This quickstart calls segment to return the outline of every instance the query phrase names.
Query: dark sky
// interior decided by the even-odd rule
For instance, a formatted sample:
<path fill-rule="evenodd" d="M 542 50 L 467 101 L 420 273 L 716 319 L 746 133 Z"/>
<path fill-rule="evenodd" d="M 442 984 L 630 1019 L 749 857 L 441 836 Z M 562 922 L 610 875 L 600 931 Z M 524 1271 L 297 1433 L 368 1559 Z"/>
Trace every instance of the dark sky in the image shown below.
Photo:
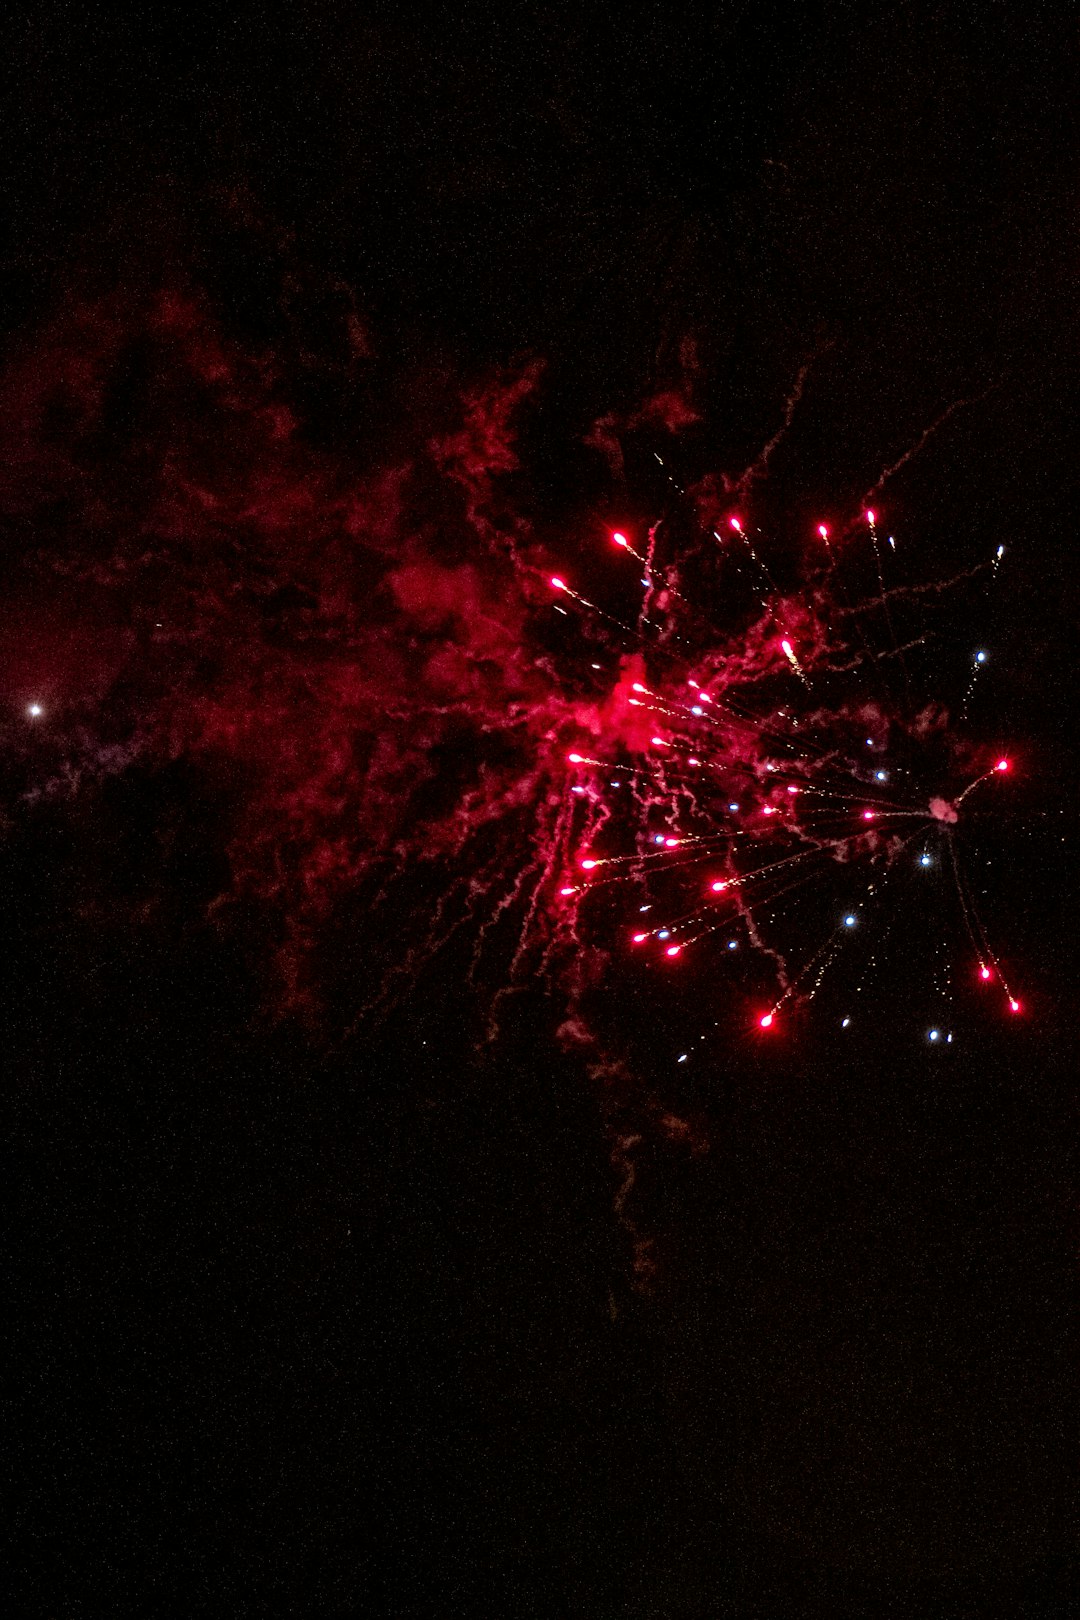
<path fill-rule="evenodd" d="M 1080 39 L 1065 6 L 450 6 L 434 16 L 305 1 L 205 22 L 196 8 L 41 5 L 10 25 L 3 96 L 0 411 L 3 984 L 0 1047 L 10 1058 L 5 1264 L 18 1372 L 9 1422 L 4 1578 L 12 1616 L 490 1616 L 492 1620 L 1051 1616 L 1075 1609 L 1076 916 L 1073 677 L 1080 396 Z M 696 489 L 755 460 L 808 364 L 802 400 L 754 498 L 757 521 L 788 533 L 858 513 L 865 490 L 941 422 L 881 495 L 919 578 L 944 577 L 1008 546 L 999 595 L 961 599 L 956 635 L 992 641 L 996 683 L 973 723 L 978 746 L 1009 746 L 1021 766 L 1013 813 L 985 829 L 1001 882 L 994 915 L 1026 984 L 1022 1027 L 973 1020 L 946 1063 L 906 1040 L 914 967 L 848 1047 L 810 1021 L 771 1050 L 726 1032 L 692 1073 L 671 1060 L 715 986 L 703 969 L 661 1008 L 620 979 L 519 978 L 490 1023 L 511 954 L 490 914 L 531 834 L 498 793 L 537 768 L 505 717 L 518 706 L 557 730 L 586 690 L 587 662 L 542 627 L 529 572 L 557 566 L 606 588 L 593 540 L 608 522 L 648 524 L 669 499 L 655 454 Z M 572 1002 L 622 1047 L 616 1069 L 556 1035 Z M 461 806 L 499 804 L 458 842 Z"/>

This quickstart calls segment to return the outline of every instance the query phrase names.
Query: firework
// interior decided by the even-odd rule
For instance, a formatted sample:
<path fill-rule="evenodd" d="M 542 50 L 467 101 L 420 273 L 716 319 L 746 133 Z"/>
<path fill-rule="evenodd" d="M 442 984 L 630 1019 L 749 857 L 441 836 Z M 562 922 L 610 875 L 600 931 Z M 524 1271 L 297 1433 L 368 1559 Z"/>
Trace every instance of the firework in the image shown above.
<path fill-rule="evenodd" d="M 618 948 L 684 979 L 717 962 L 745 996 L 745 1026 L 780 1030 L 797 1007 L 846 991 L 836 1024 L 856 1029 L 906 913 L 929 961 L 924 1026 L 947 1028 L 966 950 L 977 986 L 1009 1009 L 1020 1000 L 969 859 L 978 832 L 1010 789 L 983 728 L 1001 670 L 989 640 L 951 641 L 952 673 L 929 661 L 923 615 L 962 590 L 1001 583 L 1005 548 L 994 536 L 987 565 L 949 582 L 909 577 L 877 498 L 850 520 L 807 521 L 799 541 L 761 529 L 749 506 L 778 440 L 739 478 L 680 482 L 657 456 L 670 495 L 665 508 L 603 530 L 595 555 L 551 556 L 502 479 L 516 468 L 514 415 L 540 380 L 537 365 L 475 387 L 438 433 L 415 443 L 397 466 L 364 475 L 311 454 L 269 396 L 263 371 L 225 339 L 196 301 L 164 294 L 136 317 L 164 378 L 154 430 L 166 451 L 142 461 L 135 413 L 130 459 L 154 470 L 132 486 L 111 457 L 72 495 L 64 468 L 79 462 L 79 441 L 58 462 L 48 424 L 62 420 L 93 437 L 107 396 L 84 379 L 122 372 L 126 326 L 95 307 L 43 337 L 43 355 L 10 373 L 8 513 L 66 513 L 46 549 L 29 557 L 8 598 L 16 622 L 44 578 L 60 581 L 54 621 L 34 610 L 33 633 L 13 635 L 7 749 L 13 794 L 33 804 L 183 756 L 209 778 L 242 775 L 216 916 L 234 899 L 273 910 L 282 982 L 271 999 L 321 1018 L 332 1003 L 348 1027 L 412 991 L 427 964 L 456 949 L 479 1000 L 526 981 L 547 983 L 578 1015 L 582 985 L 620 987 Z M 208 379 L 207 432 L 191 433 L 182 413 L 194 379 Z M 957 951 L 931 915 L 930 894 L 943 917 L 947 896 L 963 930 Z M 93 617 L 84 624 L 72 581 L 94 584 Z M 330 926 L 349 942 L 347 951 L 319 945 Z"/>

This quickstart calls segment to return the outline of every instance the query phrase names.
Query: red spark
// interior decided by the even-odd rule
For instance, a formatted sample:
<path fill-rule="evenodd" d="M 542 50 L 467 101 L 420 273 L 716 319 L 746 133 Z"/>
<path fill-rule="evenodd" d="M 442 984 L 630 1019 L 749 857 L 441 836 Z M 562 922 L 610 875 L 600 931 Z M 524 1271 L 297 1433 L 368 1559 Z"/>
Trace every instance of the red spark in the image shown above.
<path fill-rule="evenodd" d="M 550 584 L 552 588 L 561 591 L 568 590 L 565 582 L 560 578 L 556 576 L 552 576 L 550 580 Z"/>
<path fill-rule="evenodd" d="M 774 1019 L 774 1014 L 770 1012 L 761 1016 L 758 1021 L 761 1028 L 766 1029 L 772 1027 Z"/>

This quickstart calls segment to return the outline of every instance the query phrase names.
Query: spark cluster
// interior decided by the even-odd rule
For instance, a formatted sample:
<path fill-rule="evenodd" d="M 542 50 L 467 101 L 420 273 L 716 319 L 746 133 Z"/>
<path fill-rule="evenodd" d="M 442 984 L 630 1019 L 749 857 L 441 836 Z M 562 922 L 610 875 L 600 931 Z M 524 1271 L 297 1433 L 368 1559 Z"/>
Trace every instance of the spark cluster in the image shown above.
<path fill-rule="evenodd" d="M 966 984 L 1011 1016 L 1023 1011 L 1002 949 L 983 917 L 966 863 L 978 854 L 977 824 L 999 801 L 1012 761 L 962 729 L 941 700 L 920 690 L 915 656 L 930 639 L 904 610 L 918 594 L 884 574 L 897 543 L 879 544 L 877 510 L 868 509 L 837 536 L 822 522 L 794 585 L 778 586 L 768 541 L 738 512 L 708 526 L 712 574 L 687 568 L 672 545 L 661 561 L 661 522 L 641 548 L 620 528 L 610 542 L 643 566 L 644 603 L 621 654 L 620 703 L 609 707 L 610 723 L 566 755 L 568 796 L 576 811 L 558 897 L 585 919 L 613 900 L 625 950 L 649 956 L 659 971 L 726 969 L 714 993 L 740 995 L 746 1029 L 775 1035 L 808 1003 L 829 1001 L 839 1030 L 855 1029 L 888 1006 L 885 984 L 902 960 L 905 986 L 912 977 L 913 938 L 927 970 L 912 1015 L 930 1046 L 953 1044 L 957 1000 Z M 967 685 L 954 708 L 964 718 L 990 654 L 980 647 L 952 658 Z M 738 570 L 753 611 L 725 624 L 726 582 Z M 550 585 L 586 615 L 611 612 L 586 600 L 561 573 Z M 1004 548 L 998 547 L 981 573 L 984 585 L 995 580 Z M 853 602 L 848 591 L 869 580 L 870 593 Z"/>

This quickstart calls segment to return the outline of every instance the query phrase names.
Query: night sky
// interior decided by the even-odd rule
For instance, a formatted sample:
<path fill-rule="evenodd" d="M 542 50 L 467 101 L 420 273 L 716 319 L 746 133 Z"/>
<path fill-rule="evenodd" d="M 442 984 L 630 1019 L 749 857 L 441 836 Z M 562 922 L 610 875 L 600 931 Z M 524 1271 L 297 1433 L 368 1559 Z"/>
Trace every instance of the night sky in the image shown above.
<path fill-rule="evenodd" d="M 420 12 L 304 0 L 204 22 L 194 8 L 40 5 L 8 26 L 0 151 L 0 783 L 0 1049 L 5 1057 L 5 1318 L 17 1368 L 5 1414 L 4 1612 L 15 1617 L 303 1616 L 589 1620 L 1044 1617 L 1076 1613 L 1077 958 L 1075 629 L 1080 606 L 1080 36 L 1067 6 L 473 5 Z M 676 966 L 626 948 L 637 905 L 617 883 L 563 898 L 583 849 L 634 847 L 630 796 L 567 764 L 568 747 L 640 764 L 652 730 L 627 707 L 632 678 L 673 692 L 704 667 L 719 689 L 735 669 L 828 738 L 868 725 L 925 798 L 1010 758 L 1009 782 L 986 782 L 956 838 L 971 855 L 995 974 L 985 997 L 944 851 L 925 883 L 890 877 L 880 936 L 776 1002 L 882 844 L 820 861 L 771 957 L 742 916 Z M 870 499 L 896 542 L 894 620 L 850 608 L 877 590 L 863 512 Z M 641 651 L 639 570 L 609 542 L 654 527 L 666 582 Z M 771 572 L 705 553 L 733 510 L 753 529 Z M 766 733 L 716 750 L 763 795 Z M 812 677 L 802 688 L 775 645 L 790 622 Z M 823 648 L 849 624 L 857 669 L 836 673 Z M 552 574 L 601 607 L 555 613 Z M 989 650 L 975 697 L 963 698 L 974 647 Z M 812 549 L 824 519 L 841 560 Z M 905 665 L 881 637 L 918 640 Z"/>

